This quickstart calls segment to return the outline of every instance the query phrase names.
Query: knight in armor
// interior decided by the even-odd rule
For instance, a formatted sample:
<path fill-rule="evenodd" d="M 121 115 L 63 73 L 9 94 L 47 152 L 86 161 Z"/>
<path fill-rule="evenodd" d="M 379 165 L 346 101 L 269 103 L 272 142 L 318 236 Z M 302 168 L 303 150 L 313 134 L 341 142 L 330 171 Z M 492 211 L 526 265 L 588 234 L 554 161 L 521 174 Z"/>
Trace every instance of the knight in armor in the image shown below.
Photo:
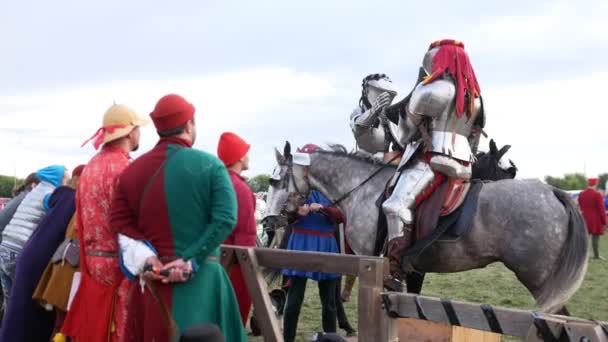
<path fill-rule="evenodd" d="M 409 141 L 402 141 L 405 151 L 399 165 L 398 172 L 393 180 L 394 188 L 392 194 L 383 204 L 383 210 L 387 218 L 388 242 L 387 252 L 390 262 L 391 277 L 399 281 L 402 274 L 401 259 L 412 241 L 415 218 L 414 213 L 417 197 L 423 193 L 436 178 L 436 174 L 442 174 L 449 178 L 469 179 L 471 175 L 471 167 L 484 123 L 483 107 L 480 95 L 480 89 L 463 43 L 452 40 L 441 40 L 431 44 L 423 59 L 419 82 L 409 96 L 402 102 L 400 120 L 407 120 L 407 127 L 415 127 L 416 133 L 408 132 L 402 134 Z"/>
<path fill-rule="evenodd" d="M 390 150 L 401 150 L 394 136 L 398 129 L 394 123 L 389 120 L 384 113 L 383 109 L 390 105 L 397 94 L 396 88 L 390 79 L 384 74 L 370 74 L 363 79 L 362 84 L 362 91 L 358 106 L 354 109 L 350 117 L 350 125 L 354 135 L 356 142 L 358 148 L 371 154 L 376 154 L 381 153 L 386 162 L 394 157 L 394 153 L 389 153 Z"/>

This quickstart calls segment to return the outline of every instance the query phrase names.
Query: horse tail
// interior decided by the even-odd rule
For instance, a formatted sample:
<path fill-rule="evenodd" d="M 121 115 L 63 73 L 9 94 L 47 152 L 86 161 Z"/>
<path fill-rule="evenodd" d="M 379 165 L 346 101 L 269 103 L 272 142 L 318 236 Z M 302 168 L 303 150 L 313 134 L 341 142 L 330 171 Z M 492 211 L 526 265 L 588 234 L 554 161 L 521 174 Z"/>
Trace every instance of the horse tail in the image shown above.
<path fill-rule="evenodd" d="M 587 269 L 588 257 L 587 234 L 583 218 L 568 194 L 558 189 L 554 188 L 553 193 L 565 208 L 568 218 L 568 229 L 566 238 L 560 254 L 554 267 L 554 271 L 546 280 L 537 298 L 537 304 L 542 311 L 553 313 L 563 308 L 563 306 L 578 289 L 582 283 Z"/>

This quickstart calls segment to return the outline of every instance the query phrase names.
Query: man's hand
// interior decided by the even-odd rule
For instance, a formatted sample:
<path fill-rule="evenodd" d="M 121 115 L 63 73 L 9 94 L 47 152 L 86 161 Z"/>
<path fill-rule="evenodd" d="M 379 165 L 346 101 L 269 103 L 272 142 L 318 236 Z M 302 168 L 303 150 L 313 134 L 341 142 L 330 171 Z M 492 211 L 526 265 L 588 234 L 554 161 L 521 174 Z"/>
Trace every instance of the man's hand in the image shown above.
<path fill-rule="evenodd" d="M 157 257 L 158 256 L 151 256 L 146 259 L 144 269 L 148 267 L 145 266 L 151 266 L 152 271 L 144 271 L 142 275 L 146 280 L 161 280 L 166 278 L 160 275 L 160 270 L 162 269 L 163 265 Z"/>
<path fill-rule="evenodd" d="M 162 279 L 162 283 L 185 282 L 190 279 L 190 274 L 193 272 L 192 267 L 190 262 L 187 262 L 182 259 L 178 259 L 164 265 L 161 269 L 161 271 L 168 271 L 170 274 Z"/>
<path fill-rule="evenodd" d="M 323 208 L 323 205 L 322 205 L 318 203 L 311 203 L 309 207 L 310 211 L 315 212 L 317 212 Z"/>
<path fill-rule="evenodd" d="M 309 214 L 310 210 L 310 206 L 306 204 L 301 206 L 300 206 L 297 211 L 297 214 L 300 216 L 305 216 Z"/>
<path fill-rule="evenodd" d="M 384 92 L 379 95 L 371 105 L 371 110 L 374 115 L 377 114 L 383 108 L 390 104 L 391 100 L 391 96 L 388 92 Z"/>

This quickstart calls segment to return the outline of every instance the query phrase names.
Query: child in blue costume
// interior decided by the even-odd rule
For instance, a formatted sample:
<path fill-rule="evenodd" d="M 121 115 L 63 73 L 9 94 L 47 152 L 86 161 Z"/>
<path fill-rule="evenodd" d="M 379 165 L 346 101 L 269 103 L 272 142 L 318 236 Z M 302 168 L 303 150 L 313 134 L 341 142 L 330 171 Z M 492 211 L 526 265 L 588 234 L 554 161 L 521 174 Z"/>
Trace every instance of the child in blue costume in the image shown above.
<path fill-rule="evenodd" d="M 339 252 L 336 240 L 334 236 L 334 224 L 340 220 L 342 215 L 337 208 L 324 207 L 332 203 L 318 191 L 312 191 L 304 205 L 298 209 L 298 219 L 292 223 L 292 229 L 287 248 L 289 250 L 334 253 Z M 336 332 L 336 298 L 335 293 L 339 274 L 304 271 L 285 269 L 282 273 L 290 279 L 290 284 L 287 296 L 287 301 L 284 313 L 284 341 L 289 342 L 294 341 L 297 328 L 298 319 L 308 278 L 318 282 L 319 293 L 322 305 L 322 323 L 324 332 Z"/>

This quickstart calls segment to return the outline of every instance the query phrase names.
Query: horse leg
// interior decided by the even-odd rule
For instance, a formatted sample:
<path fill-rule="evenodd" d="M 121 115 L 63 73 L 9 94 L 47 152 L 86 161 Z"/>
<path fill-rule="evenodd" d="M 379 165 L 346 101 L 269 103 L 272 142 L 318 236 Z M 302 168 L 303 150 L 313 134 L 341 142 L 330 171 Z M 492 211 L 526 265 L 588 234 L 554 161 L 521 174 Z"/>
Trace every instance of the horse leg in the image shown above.
<path fill-rule="evenodd" d="M 424 281 L 425 273 L 411 272 L 406 274 L 406 280 L 405 278 L 408 293 L 419 294 L 421 293 L 422 286 Z"/>

